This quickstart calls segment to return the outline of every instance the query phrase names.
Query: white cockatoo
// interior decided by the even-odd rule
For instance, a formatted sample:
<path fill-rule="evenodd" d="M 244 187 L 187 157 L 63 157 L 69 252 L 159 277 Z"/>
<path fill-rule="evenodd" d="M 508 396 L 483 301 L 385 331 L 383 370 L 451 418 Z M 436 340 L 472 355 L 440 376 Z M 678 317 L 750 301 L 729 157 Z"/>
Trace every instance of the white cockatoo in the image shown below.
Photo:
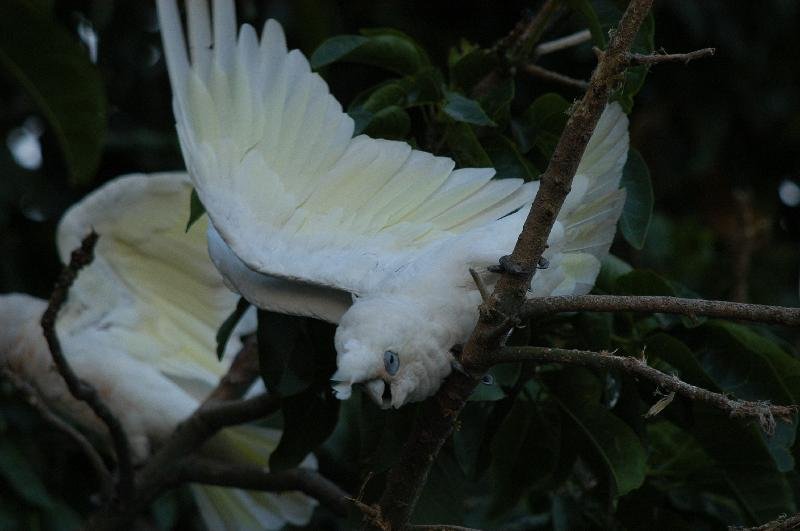
<path fill-rule="evenodd" d="M 93 385 L 109 408 L 120 420 L 131 443 L 134 461 L 139 464 L 194 410 L 219 381 L 240 345 L 238 337 L 231 337 L 222 364 L 214 356 L 216 330 L 236 304 L 237 296 L 228 290 L 207 255 L 204 221 L 185 234 L 191 184 L 185 173 L 122 176 L 92 193 L 68 211 L 59 225 L 57 240 L 60 256 L 67 263 L 71 251 L 92 228 L 100 234 L 93 263 L 81 271 L 57 320 L 56 328 L 65 355 L 78 376 Z M 47 302 L 24 294 L 0 295 L 0 364 L 32 384 L 50 407 L 97 436 L 107 439 L 107 429 L 85 404 L 74 399 L 53 364 L 39 321 Z M 192 488 L 202 516 L 210 529 L 279 529 L 287 523 L 307 524 L 317 502 L 299 493 L 272 494 L 193 484 Z M 203 447 L 211 456 L 264 467 L 280 436 L 280 431 L 247 425 L 224 429 Z M 316 467 L 313 456 L 307 457 L 302 466 Z"/>
<path fill-rule="evenodd" d="M 210 255 L 230 286 L 257 306 L 274 311 L 321 318 L 339 324 L 335 338 L 338 369 L 332 377 L 338 398 L 349 398 L 352 384 L 363 383 L 370 396 L 382 407 L 395 407 L 433 395 L 452 368 L 452 346 L 466 341 L 477 320 L 480 297 L 468 268 L 484 271 L 513 249 L 539 184 L 512 179 L 493 180 L 494 168 L 454 168 L 455 161 L 411 148 L 407 143 L 353 135 L 354 124 L 299 50 L 287 51 L 283 30 L 277 21 L 267 20 L 260 39 L 252 26 L 244 24 L 237 33 L 234 1 L 214 0 L 213 19 L 205 0 L 186 1 L 187 39 L 176 0 L 158 0 L 157 5 L 170 80 L 178 134 L 189 173 L 211 220 L 208 231 Z M 628 150 L 627 117 L 616 103 L 606 108 L 585 152 L 570 192 L 549 238 L 545 257 L 550 266 L 536 274 L 531 286 L 531 296 L 588 293 L 612 241 L 625 196 L 618 186 Z M 491 287 L 498 276 L 486 273 L 485 282 Z"/>

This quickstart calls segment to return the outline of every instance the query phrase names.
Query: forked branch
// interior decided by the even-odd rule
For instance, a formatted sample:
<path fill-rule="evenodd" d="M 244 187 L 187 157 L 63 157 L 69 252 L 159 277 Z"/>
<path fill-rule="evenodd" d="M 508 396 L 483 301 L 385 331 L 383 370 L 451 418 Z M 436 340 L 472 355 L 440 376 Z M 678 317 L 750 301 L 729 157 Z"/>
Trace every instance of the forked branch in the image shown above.
<path fill-rule="evenodd" d="M 87 404 L 108 429 L 117 461 L 118 473 L 118 484 L 117 493 L 120 498 L 127 498 L 133 490 L 133 468 L 129 441 L 120 421 L 102 400 L 93 386 L 79 378 L 72 369 L 63 353 L 55 328 L 57 315 L 67 299 L 68 293 L 80 270 L 90 264 L 94 258 L 94 249 L 98 240 L 98 234 L 93 231 L 83 239 L 80 247 L 72 252 L 69 263 L 65 266 L 56 282 L 47 307 L 41 319 L 41 326 L 56 368 L 64 380 L 71 394 L 78 400 Z"/>

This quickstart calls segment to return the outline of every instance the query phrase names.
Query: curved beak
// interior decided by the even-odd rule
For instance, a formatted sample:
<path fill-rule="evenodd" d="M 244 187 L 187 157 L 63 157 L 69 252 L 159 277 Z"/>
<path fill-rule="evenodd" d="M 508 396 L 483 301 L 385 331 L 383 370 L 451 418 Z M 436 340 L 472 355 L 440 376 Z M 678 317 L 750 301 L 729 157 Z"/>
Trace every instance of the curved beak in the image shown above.
<path fill-rule="evenodd" d="M 377 378 L 367 381 L 365 384 L 366 389 L 370 397 L 377 405 L 383 409 L 388 409 L 392 404 L 391 385 L 388 385 L 383 379 Z"/>

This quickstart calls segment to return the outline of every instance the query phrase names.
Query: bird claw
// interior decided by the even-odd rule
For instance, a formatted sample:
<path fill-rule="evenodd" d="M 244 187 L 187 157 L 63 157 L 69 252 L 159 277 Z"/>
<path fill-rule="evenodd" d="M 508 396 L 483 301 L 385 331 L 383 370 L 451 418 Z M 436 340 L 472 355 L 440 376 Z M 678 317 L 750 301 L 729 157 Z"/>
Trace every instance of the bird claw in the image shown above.
<path fill-rule="evenodd" d="M 531 271 L 518 263 L 512 261 L 510 255 L 505 255 L 499 258 L 498 265 L 489 266 L 487 269 L 494 273 L 505 273 L 513 275 L 525 276 L 529 275 Z"/>

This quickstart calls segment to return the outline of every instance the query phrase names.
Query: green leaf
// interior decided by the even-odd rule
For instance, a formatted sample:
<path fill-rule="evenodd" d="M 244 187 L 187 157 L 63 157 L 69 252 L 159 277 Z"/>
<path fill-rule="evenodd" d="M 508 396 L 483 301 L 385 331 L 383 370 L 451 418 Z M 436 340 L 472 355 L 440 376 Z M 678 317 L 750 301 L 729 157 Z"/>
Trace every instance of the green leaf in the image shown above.
<path fill-rule="evenodd" d="M 498 401 L 506 396 L 501 387 L 494 381 L 494 377 L 490 377 L 491 382 L 480 382 L 468 399 L 471 401 Z"/>
<path fill-rule="evenodd" d="M 497 516 L 513 508 L 529 489 L 537 489 L 547 484 L 558 465 L 562 434 L 561 429 L 561 416 L 555 403 L 538 403 L 522 399 L 518 399 L 494 436 L 491 446 L 492 463 L 491 468 L 492 499 L 490 514 Z"/>
<path fill-rule="evenodd" d="M 602 260 L 600 272 L 595 283 L 595 289 L 605 293 L 611 293 L 616 292 L 616 283 L 618 278 L 627 273 L 633 270 L 632 266 L 623 260 L 612 254 L 608 254 Z"/>
<path fill-rule="evenodd" d="M 535 147 L 545 163 L 549 160 L 568 119 L 569 102 L 559 95 L 554 93 L 548 93 L 537 98 L 520 117 L 512 122 L 512 130 L 514 138 L 522 153 L 527 153 Z"/>
<path fill-rule="evenodd" d="M 429 64 L 428 58 L 417 44 L 409 37 L 399 32 L 386 30 L 362 30 L 362 35 L 342 35 L 330 38 L 321 44 L 313 53 L 310 60 L 311 68 L 317 69 L 338 61 L 354 62 L 383 68 L 403 75 L 412 74 Z"/>
<path fill-rule="evenodd" d="M 282 434 L 278 445 L 269 457 L 269 466 L 272 471 L 279 471 L 297 466 L 305 457 L 308 453 L 314 450 L 319 446 L 334 432 L 338 419 L 339 401 L 332 396 L 327 387 L 322 390 L 311 388 L 302 393 L 281 400 L 281 409 L 284 421 Z"/>
<path fill-rule="evenodd" d="M 193 187 L 190 198 L 190 209 L 189 218 L 186 225 L 185 232 L 188 232 L 194 223 L 204 215 L 206 211 L 195 189 Z"/>
<path fill-rule="evenodd" d="M 774 438 L 767 441 L 758 427 L 733 419 L 726 413 L 700 402 L 691 402 L 693 421 L 689 430 L 715 462 L 725 481 L 735 494 L 753 523 L 772 520 L 782 512 L 795 512 L 795 504 L 785 477 L 780 470 L 791 466 L 789 454 L 793 433 L 787 434 L 779 430 L 794 431 L 796 424 L 779 426 Z M 665 334 L 659 334 L 647 339 L 647 353 L 665 361 L 679 372 L 679 377 L 685 381 L 712 391 L 732 394 L 751 399 L 771 398 L 775 392 L 780 393 L 780 384 L 769 376 L 769 369 L 753 354 L 738 348 L 718 330 L 714 331 L 718 323 L 713 322 L 692 331 L 696 342 L 704 347 L 695 355 L 686 344 Z"/>
<path fill-rule="evenodd" d="M 408 134 L 411 127 L 411 119 L 407 112 L 400 106 L 393 105 L 380 110 L 371 116 L 363 131 L 366 134 L 374 138 L 381 138 L 393 140 L 403 140 Z"/>
<path fill-rule="evenodd" d="M 0 3 L 0 70 L 21 84 L 52 128 L 63 154 L 73 184 L 84 185 L 92 180 L 100 160 L 106 127 L 106 100 L 102 81 L 98 70 L 90 61 L 87 53 L 76 40 L 50 13 L 33 7 L 23 0 L 7 0 Z"/>
<path fill-rule="evenodd" d="M 619 222 L 621 232 L 630 245 L 637 249 L 642 249 L 646 240 L 648 230 L 652 216 L 654 199 L 650 173 L 646 163 L 639 152 L 631 148 L 623 172 L 620 187 L 626 190 L 626 201 Z"/>
<path fill-rule="evenodd" d="M 467 482 L 461 470 L 452 454 L 445 450 L 439 453 L 432 467 L 428 478 L 420 496 L 411 518 L 412 523 L 419 524 L 426 524 L 430 522 L 446 522 L 457 525 L 464 523 L 465 513 L 465 500 L 467 493 Z"/>
<path fill-rule="evenodd" d="M 20 450 L 5 434 L 0 440 L 0 475 L 13 490 L 26 501 L 38 507 L 49 508 L 53 506 L 53 501 L 42 482 L 34 472 L 31 464 Z"/>
<path fill-rule="evenodd" d="M 673 423 L 662 419 L 647 424 L 647 433 L 650 446 L 649 469 L 647 474 L 672 481 L 685 481 L 694 474 L 700 473 L 714 466 L 712 459 L 697 441 L 690 434 Z"/>
<path fill-rule="evenodd" d="M 338 35 L 325 40 L 312 54 L 309 61 L 312 69 L 316 70 L 322 67 L 345 58 L 351 53 L 359 48 L 369 42 L 369 38 L 359 35 Z"/>
<path fill-rule="evenodd" d="M 559 374 L 558 383 L 551 388 L 558 398 L 558 403 L 565 414 L 565 419 L 569 419 L 570 433 L 565 433 L 565 437 L 572 437 L 581 443 L 585 451 L 584 455 L 598 466 L 607 471 L 612 482 L 612 492 L 618 496 L 622 496 L 642 485 L 645 479 L 646 465 L 646 453 L 639 439 L 630 427 L 591 397 L 597 396 L 598 383 L 592 383 L 592 379 L 587 376 L 588 372 L 581 369 L 568 369 Z M 586 392 L 580 390 L 588 385 Z M 577 382 L 587 382 L 577 386 Z"/>
<path fill-rule="evenodd" d="M 236 307 L 231 314 L 227 317 L 218 330 L 216 336 L 216 356 L 221 361 L 224 355 L 227 343 L 234 329 L 244 314 L 250 306 L 250 303 L 242 297 L 237 303 Z"/>
<path fill-rule="evenodd" d="M 456 92 L 447 91 L 445 94 L 445 103 L 443 110 L 446 114 L 456 121 L 482 126 L 495 126 L 496 124 L 491 120 L 477 101 L 468 98 Z"/>
<path fill-rule="evenodd" d="M 497 172 L 496 178 L 518 178 L 529 182 L 538 176 L 538 172 L 526 158 L 520 154 L 515 145 L 507 138 L 500 134 L 495 134 L 484 138 L 481 142 L 485 150 Z"/>
<path fill-rule="evenodd" d="M 257 334 L 259 354 L 259 362 L 261 375 L 268 390 L 286 396 L 298 394 L 307 389 L 315 379 L 314 346 L 306 324 L 306 318 L 291 316 L 259 310 Z"/>
<path fill-rule="evenodd" d="M 490 402 L 470 401 L 465 406 L 459 416 L 459 421 L 452 437 L 455 456 L 465 475 L 474 479 L 479 474 L 479 466 L 478 462 L 481 449 L 486 439 L 486 429 L 489 418 L 492 413 L 494 404 Z"/>
<path fill-rule="evenodd" d="M 451 122 L 447 124 L 445 131 L 445 141 L 453 157 L 461 167 L 492 167 L 492 162 L 478 140 L 472 128 L 469 124 L 461 122 Z"/>
<path fill-rule="evenodd" d="M 565 0 L 570 9 L 580 14 L 586 23 L 591 33 L 593 44 L 601 49 L 605 49 L 607 42 L 605 33 L 601 25 L 598 15 L 592 5 L 588 0 Z"/>

